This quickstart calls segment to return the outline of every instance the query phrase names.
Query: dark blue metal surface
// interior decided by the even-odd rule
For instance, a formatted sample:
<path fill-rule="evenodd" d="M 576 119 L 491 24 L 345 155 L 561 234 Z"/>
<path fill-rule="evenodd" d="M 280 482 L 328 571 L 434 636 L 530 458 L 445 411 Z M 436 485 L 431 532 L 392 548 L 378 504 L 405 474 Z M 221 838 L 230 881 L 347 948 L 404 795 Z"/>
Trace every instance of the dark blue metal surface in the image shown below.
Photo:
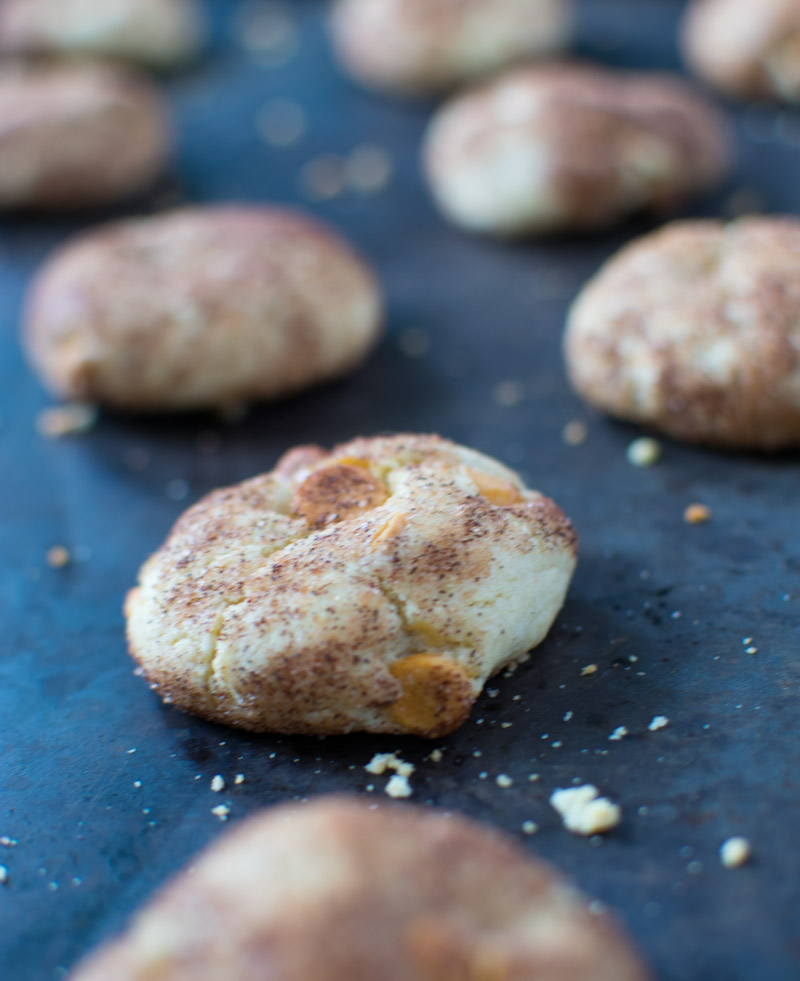
<path fill-rule="evenodd" d="M 10 880 L 0 888 L 0 977 L 14 981 L 50 981 L 121 924 L 158 884 L 223 829 L 210 808 L 225 800 L 234 820 L 267 803 L 333 790 L 363 792 L 372 778 L 361 769 L 377 750 L 396 749 L 416 764 L 415 799 L 466 812 L 517 834 L 524 819 L 542 827 L 527 843 L 620 913 L 662 981 L 787 981 L 800 977 L 799 755 L 800 545 L 797 454 L 771 458 L 714 453 L 664 442 L 663 462 L 648 470 L 633 469 L 624 457 L 634 430 L 591 416 L 567 390 L 558 349 L 566 307 L 577 288 L 625 239 L 650 227 L 642 221 L 606 237 L 508 247 L 463 237 L 440 222 L 427 200 L 415 162 L 427 107 L 392 103 L 356 90 L 334 70 L 324 41 L 321 2 L 293 4 L 302 35 L 297 55 L 280 68 L 264 68 L 237 46 L 232 27 L 236 3 L 214 4 L 217 39 L 207 62 L 194 73 L 167 81 L 182 137 L 175 175 L 187 198 L 301 201 L 297 172 L 312 157 L 372 141 L 391 152 L 396 174 L 389 189 L 376 197 L 345 196 L 313 207 L 373 257 L 387 285 L 391 313 L 388 337 L 367 366 L 348 380 L 255 412 L 241 425 L 227 427 L 208 417 L 136 419 L 108 416 L 85 438 L 50 442 L 35 434 L 35 416 L 48 401 L 22 361 L 16 337 L 19 306 L 28 277 L 46 252 L 79 226 L 67 221 L 5 220 L 0 228 L 0 830 L 20 843 L 0 850 Z M 267 469 L 287 446 L 396 429 L 435 431 L 503 458 L 566 508 L 582 535 L 581 563 L 567 604 L 548 641 L 511 679 L 498 679 L 462 730 L 446 740 L 441 763 L 426 762 L 428 743 L 367 737 L 320 740 L 254 736 L 215 727 L 163 708 L 134 674 L 124 649 L 121 600 L 141 564 L 188 502 L 169 499 L 170 481 L 187 481 L 190 497 Z M 800 117 L 791 110 L 735 111 L 740 157 L 737 175 L 719 196 L 697 206 L 698 213 L 723 214 L 737 188 L 760 194 L 766 208 L 797 212 Z M 675 67 L 674 28 L 680 5 L 669 0 L 585 0 L 581 52 L 617 64 Z M 624 807 L 624 823 L 597 846 L 563 831 L 546 797 L 575 778 L 595 783 Z M 289 96 L 308 110 L 308 136 L 292 148 L 272 150 L 257 138 L 254 120 L 260 106 L 273 96 Z M 717 846 L 734 833 L 753 842 L 753 863 L 733 872 L 720 867 Z M 410 325 L 427 332 L 431 348 L 420 359 L 406 356 L 398 342 Z M 589 441 L 573 449 L 561 441 L 562 425 L 575 417 L 589 420 Z M 504 408 L 492 396 L 504 379 L 523 384 L 523 402 Z M 44 553 L 59 543 L 81 559 L 62 570 L 48 568 Z M 713 508 L 711 522 L 690 528 L 681 513 L 694 500 Z M 221 798 L 208 788 L 217 772 L 230 782 Z M 672 720 L 661 732 L 646 730 L 658 713 Z M 618 743 L 607 738 L 621 724 L 631 735 Z M 509 790 L 494 784 L 501 771 L 515 779 Z"/>

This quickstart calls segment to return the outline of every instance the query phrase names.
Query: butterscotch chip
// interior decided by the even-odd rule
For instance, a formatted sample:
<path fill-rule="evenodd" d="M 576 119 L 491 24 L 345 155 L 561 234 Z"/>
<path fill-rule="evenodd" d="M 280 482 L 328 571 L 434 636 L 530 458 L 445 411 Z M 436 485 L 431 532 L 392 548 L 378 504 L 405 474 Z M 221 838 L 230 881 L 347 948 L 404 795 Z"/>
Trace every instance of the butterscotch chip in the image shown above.
<path fill-rule="evenodd" d="M 305 215 L 275 207 L 213 206 L 187 208 L 147 218 L 122 221 L 82 234 L 55 254 L 38 274 L 28 298 L 24 336 L 31 361 L 54 394 L 137 411 L 215 408 L 280 397 L 351 370 L 364 358 L 380 334 L 381 292 L 369 270 L 337 234 Z"/>
<path fill-rule="evenodd" d="M 171 67 L 194 56 L 202 44 L 204 31 L 199 0 L 4 0 L 0 7 L 0 51 L 7 54 L 55 54 L 96 56 L 126 60 L 157 68 Z"/>
<path fill-rule="evenodd" d="M 462 725 L 488 676 L 516 663 L 544 638 L 563 602 L 576 559 L 576 538 L 571 526 L 554 502 L 526 488 L 517 475 L 489 457 L 434 436 L 407 435 L 351 441 L 328 452 L 312 446 L 292 450 L 270 473 L 206 497 L 184 514 L 161 549 L 144 565 L 126 604 L 130 650 L 153 688 L 166 701 L 186 711 L 248 729 L 321 734 L 359 730 L 438 737 Z"/>
<path fill-rule="evenodd" d="M 684 512 L 684 520 L 689 524 L 696 524 L 703 523 L 709 520 L 711 516 L 711 510 L 708 506 L 698 503 L 694 503 L 687 506 Z"/>
<path fill-rule="evenodd" d="M 800 1 L 792 0 L 695 0 L 687 9 L 682 26 L 683 53 L 688 63 L 702 77 L 723 92 L 744 99 L 781 99 L 793 102 L 800 101 Z"/>
<path fill-rule="evenodd" d="M 0 208 L 75 209 L 94 207 L 128 197 L 150 185 L 164 168 L 171 149 L 171 134 L 164 101 L 150 82 L 109 67 L 70 65 L 13 66 L 0 68 Z"/>
<path fill-rule="evenodd" d="M 720 111 L 676 76 L 615 71 L 591 66 L 562 64 L 515 69 L 487 84 L 452 99 L 433 118 L 424 143 L 424 165 L 434 199 L 446 217 L 466 230 L 505 237 L 604 228 L 642 210 L 663 210 L 678 201 L 715 185 L 728 167 L 728 131 Z"/>
<path fill-rule="evenodd" d="M 224 835 L 138 913 L 125 933 L 90 956 L 71 976 L 73 981 L 260 981 L 267 977 L 290 981 L 567 981 L 646 981 L 649 974 L 612 917 L 568 885 L 559 874 L 501 833 L 458 816 L 386 801 L 374 809 L 358 799 L 318 798 L 303 807 L 285 805 L 257 814 Z"/>
<path fill-rule="evenodd" d="M 800 221 L 786 217 L 751 217 L 725 225 L 718 221 L 675 222 L 630 244 L 608 262 L 583 290 L 570 312 L 565 341 L 566 359 L 573 385 L 588 402 L 613 415 L 661 430 L 679 439 L 722 446 L 768 450 L 800 445 Z"/>
<path fill-rule="evenodd" d="M 335 50 L 344 69 L 363 84 L 396 93 L 416 95 L 440 91 L 502 68 L 514 62 L 540 57 L 564 49 L 572 32 L 573 0 L 454 0 L 339 0 L 333 7 L 331 27 Z"/>

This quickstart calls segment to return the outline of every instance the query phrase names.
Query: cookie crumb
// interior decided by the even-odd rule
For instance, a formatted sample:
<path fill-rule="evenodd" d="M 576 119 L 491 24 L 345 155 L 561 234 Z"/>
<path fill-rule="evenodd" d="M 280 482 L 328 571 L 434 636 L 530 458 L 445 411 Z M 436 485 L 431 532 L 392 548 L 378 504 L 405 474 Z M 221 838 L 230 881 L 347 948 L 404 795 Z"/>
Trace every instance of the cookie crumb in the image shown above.
<path fill-rule="evenodd" d="M 0 884 L 7 884 L 9 879 L 9 872 L 7 867 L 3 865 L 0 865 Z"/>
<path fill-rule="evenodd" d="M 0 836 L 0 846 L 7 847 L 15 847 L 19 844 L 18 840 L 5 835 Z"/>
<path fill-rule="evenodd" d="M 593 663 L 585 666 L 581 669 L 581 676 L 587 676 L 592 675 L 598 671 L 598 665 Z"/>
<path fill-rule="evenodd" d="M 641 437 L 632 441 L 627 448 L 626 455 L 630 464 L 637 467 L 648 467 L 653 465 L 661 458 L 661 446 L 658 441 L 650 437 Z"/>
<path fill-rule="evenodd" d="M 235 776 L 234 781 L 234 785 L 240 785 L 245 782 L 245 774 L 240 773 Z"/>
<path fill-rule="evenodd" d="M 68 436 L 76 436 L 85 434 L 96 424 L 99 413 L 96 406 L 79 403 L 74 404 L 47 408 L 40 411 L 36 418 L 36 428 L 39 434 L 48 438 L 60 438 Z"/>
<path fill-rule="evenodd" d="M 688 524 L 698 524 L 706 522 L 711 518 L 711 509 L 706 505 L 699 503 L 692 503 L 684 510 L 684 521 Z"/>
<path fill-rule="evenodd" d="M 230 813 L 230 807 L 224 804 L 220 804 L 211 809 L 211 813 L 222 821 L 226 821 Z"/>
<path fill-rule="evenodd" d="M 735 836 L 726 840 L 720 847 L 720 860 L 722 865 L 726 868 L 736 868 L 746 863 L 751 858 L 751 849 L 750 842 L 746 838 L 739 836 Z"/>
<path fill-rule="evenodd" d="M 563 427 L 562 434 L 562 439 L 564 443 L 570 446 L 579 446 L 584 444 L 588 438 L 588 426 L 583 420 L 572 420 Z"/>
<path fill-rule="evenodd" d="M 538 830 L 538 825 L 534 822 L 530 820 L 527 820 L 522 823 L 521 828 L 524 834 L 529 835 L 535 834 Z"/>
<path fill-rule="evenodd" d="M 612 733 L 609 737 L 609 741 L 620 741 L 624 738 L 629 735 L 628 729 L 623 725 L 617 727 Z"/>
<path fill-rule="evenodd" d="M 355 192 L 363 194 L 376 194 L 385 188 L 391 179 L 392 173 L 392 161 L 387 151 L 378 146 L 367 144 L 359 144 L 349 154 L 344 165 L 344 175 L 347 186 Z"/>
<path fill-rule="evenodd" d="M 385 788 L 385 793 L 392 798 L 409 798 L 412 794 L 412 789 L 406 776 L 396 773 L 389 780 Z"/>
<path fill-rule="evenodd" d="M 499 774 L 496 778 L 496 785 L 504 789 L 510 788 L 513 784 L 513 779 L 506 774 Z"/>
<path fill-rule="evenodd" d="M 414 765 L 403 760 L 393 753 L 376 753 L 372 759 L 364 768 L 368 772 L 377 775 L 382 775 L 388 770 L 392 770 L 397 774 L 405 778 L 409 777 L 414 773 L 415 769 Z"/>
<path fill-rule="evenodd" d="M 438 748 L 432 751 L 429 755 L 428 759 L 433 762 L 437 763 L 441 761 L 443 757 L 443 751 Z"/>
<path fill-rule="evenodd" d="M 495 385 L 492 392 L 493 399 L 498 406 L 509 408 L 519 406 L 524 400 L 525 396 L 525 390 L 524 386 L 521 382 L 514 380 L 504 380 Z"/>
<path fill-rule="evenodd" d="M 333 154 L 323 154 L 307 162 L 300 172 L 300 182 L 301 188 L 305 195 L 313 201 L 324 201 L 340 196 L 344 188 L 344 164 L 342 158 Z"/>
<path fill-rule="evenodd" d="M 53 568 L 65 568 L 70 562 L 71 557 L 69 551 L 63 546 L 53 546 L 46 552 L 46 560 L 48 565 Z"/>
<path fill-rule="evenodd" d="M 590 836 L 608 831 L 620 824 L 622 816 L 621 808 L 606 797 L 600 797 L 598 789 L 594 786 L 588 784 L 582 786 L 555 790 L 549 799 L 550 803 L 559 814 L 565 827 L 571 832 L 586 836 Z"/>
<path fill-rule="evenodd" d="M 660 715 L 656 715 L 648 725 L 648 731 L 656 731 L 665 727 L 669 724 L 670 720 L 666 716 Z"/>
<path fill-rule="evenodd" d="M 213 792 L 218 793 L 222 792 L 226 788 L 226 783 L 224 779 L 221 775 L 215 775 L 212 779 L 210 783 L 210 788 Z"/>

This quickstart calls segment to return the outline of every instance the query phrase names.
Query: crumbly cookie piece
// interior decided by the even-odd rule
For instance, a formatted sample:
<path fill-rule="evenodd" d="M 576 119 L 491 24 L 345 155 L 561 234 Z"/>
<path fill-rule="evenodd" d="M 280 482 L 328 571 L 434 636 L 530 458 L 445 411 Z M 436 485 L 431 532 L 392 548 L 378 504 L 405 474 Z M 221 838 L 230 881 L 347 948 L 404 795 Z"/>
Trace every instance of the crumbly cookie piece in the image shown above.
<path fill-rule="evenodd" d="M 461 817 L 394 802 L 371 807 L 356 798 L 319 798 L 306 806 L 284 805 L 255 815 L 211 846 L 138 914 L 124 935 L 93 954 L 71 977 L 73 981 L 260 981 L 270 978 L 285 981 L 510 981 L 645 981 L 650 975 L 609 913 L 595 911 L 559 874 L 500 833 Z"/>
<path fill-rule="evenodd" d="M 721 91 L 738 98 L 751 99 L 781 99 L 794 102 L 800 101 L 800 0 L 695 0 L 687 10 L 682 26 L 682 42 L 684 57 L 693 70 Z"/>
<path fill-rule="evenodd" d="M 488 676 L 515 662 L 543 640 L 563 603 L 576 560 L 576 535 L 556 503 L 525 487 L 518 476 L 491 458 L 435 436 L 405 435 L 358 439 L 327 452 L 314 446 L 291 451 L 272 472 L 208 496 L 182 515 L 165 544 L 145 564 L 126 604 L 129 647 L 152 688 L 168 703 L 210 719 L 258 731 L 329 734 L 362 730 L 436 738 L 462 725 Z"/>
<path fill-rule="evenodd" d="M 346 372 L 362 360 L 380 333 L 382 304 L 379 289 L 370 271 L 337 234 L 307 216 L 279 208 L 248 206 L 191 207 L 149 218 L 121 221 L 83 234 L 60 250 L 38 274 L 29 297 L 24 336 L 32 362 L 49 388 L 58 396 L 134 410 L 193 409 L 279 397 Z"/>
<path fill-rule="evenodd" d="M 587 401 L 610 414 L 660 429 L 676 438 L 722 446 L 770 450 L 800 445 L 800 222 L 792 217 L 745 218 L 727 225 L 717 221 L 675 222 L 629 245 L 605 265 L 577 298 L 570 314 L 565 342 L 567 364 L 574 387 Z"/>
<path fill-rule="evenodd" d="M 197 54 L 203 42 L 204 28 L 198 0 L 4 0 L 0 7 L 0 53 L 87 55 L 121 59 L 156 68 L 168 68 L 184 62 Z"/>
<path fill-rule="evenodd" d="M 662 74 L 621 72 L 583 65 L 551 65 L 514 70 L 480 88 L 456 97 L 435 115 L 425 140 L 424 163 L 432 193 L 445 216 L 469 231 L 506 236 L 602 228 L 644 209 L 660 209 L 718 182 L 728 163 L 727 131 L 719 111 L 678 78 Z"/>
<path fill-rule="evenodd" d="M 572 27 L 572 0 L 495 0 L 488 4 L 483 0 L 338 0 L 332 13 L 332 35 L 339 60 L 347 72 L 366 85 L 398 93 L 416 95 L 437 92 L 505 67 L 514 62 L 560 51 L 568 44 Z"/>
<path fill-rule="evenodd" d="M 171 129 L 164 104 L 157 90 L 147 81 L 108 67 L 56 66 L 15 66 L 0 68 L 0 208 L 69 209 L 97 206 L 127 197 L 151 183 L 164 168 L 171 148 Z"/>

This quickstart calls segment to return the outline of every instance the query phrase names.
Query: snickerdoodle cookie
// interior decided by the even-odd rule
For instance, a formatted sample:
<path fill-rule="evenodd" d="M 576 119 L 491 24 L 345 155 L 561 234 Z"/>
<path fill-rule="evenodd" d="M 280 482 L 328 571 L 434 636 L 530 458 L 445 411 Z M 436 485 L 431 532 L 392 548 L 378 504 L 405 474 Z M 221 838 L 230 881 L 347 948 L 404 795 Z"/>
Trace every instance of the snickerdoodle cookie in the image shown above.
<path fill-rule="evenodd" d="M 786 217 L 752 217 L 726 225 L 718 221 L 679 221 L 632 243 L 610 260 L 583 290 L 572 308 L 565 339 L 567 364 L 575 388 L 587 401 L 610 414 L 657 428 L 679 439 L 731 447 L 771 450 L 800 445 L 800 221 Z"/>
<path fill-rule="evenodd" d="M 358 730 L 438 737 L 462 725 L 488 676 L 516 662 L 544 639 L 563 602 L 576 560 L 576 535 L 555 502 L 526 487 L 515 473 L 487 456 L 435 436 L 404 435 L 358 439 L 329 451 L 307 446 L 288 453 L 272 472 L 207 496 L 181 516 L 164 545 L 146 562 L 126 604 L 130 650 L 150 684 L 164 700 L 188 712 L 252 730 L 331 735 Z"/>

